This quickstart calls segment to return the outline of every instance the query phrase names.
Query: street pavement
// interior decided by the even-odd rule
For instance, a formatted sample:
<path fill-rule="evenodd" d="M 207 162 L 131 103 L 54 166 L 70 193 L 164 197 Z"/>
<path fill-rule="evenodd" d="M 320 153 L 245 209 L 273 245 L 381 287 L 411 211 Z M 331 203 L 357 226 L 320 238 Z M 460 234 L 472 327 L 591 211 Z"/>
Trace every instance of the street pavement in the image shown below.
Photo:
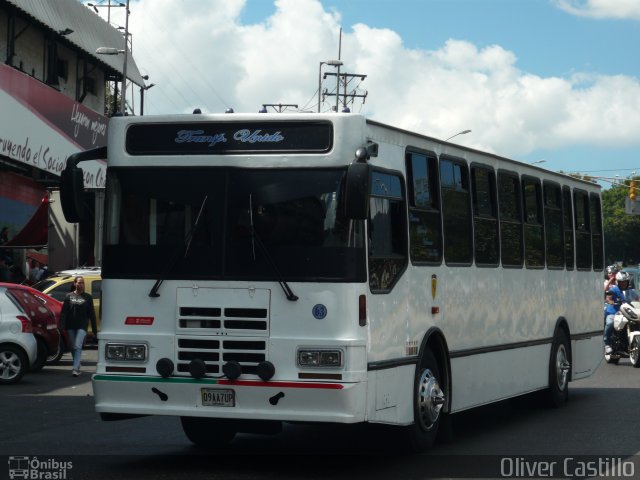
<path fill-rule="evenodd" d="M 495 472 L 503 457 L 518 458 L 529 455 L 552 456 L 556 460 L 588 455 L 603 458 L 614 455 L 635 463 L 636 472 L 640 473 L 640 438 L 637 427 L 640 423 L 640 409 L 636 408 L 640 391 L 640 372 L 623 359 L 618 366 L 603 364 L 592 377 L 570 383 L 570 402 L 561 409 L 541 408 L 533 395 L 459 413 L 453 417 L 453 442 L 438 445 L 424 455 L 397 455 L 391 430 L 379 426 L 357 425 L 314 425 L 286 424 L 282 433 L 275 436 L 241 434 L 227 448 L 212 452 L 195 449 L 182 432 L 179 419 L 172 417 L 148 417 L 118 422 L 102 422 L 95 411 L 90 376 L 95 370 L 98 350 L 88 349 L 83 352 L 83 374 L 78 378 L 71 376 L 71 355 L 66 353 L 59 365 L 48 366 L 38 373 L 26 375 L 20 384 L 0 387 L 0 456 L 37 456 L 41 459 L 72 460 L 76 469 L 73 479 L 126 478 L 243 479 L 353 478 L 408 479 L 430 478 L 427 473 L 459 466 L 460 462 L 492 462 L 488 471 Z M 4 472 L 0 465 L 0 480 Z"/>

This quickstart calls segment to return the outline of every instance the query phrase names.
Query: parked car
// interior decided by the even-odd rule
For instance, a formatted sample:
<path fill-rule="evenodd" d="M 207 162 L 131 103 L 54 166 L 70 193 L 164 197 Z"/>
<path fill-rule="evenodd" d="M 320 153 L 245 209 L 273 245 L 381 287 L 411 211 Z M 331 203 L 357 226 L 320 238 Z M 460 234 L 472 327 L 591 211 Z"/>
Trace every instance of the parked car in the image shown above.
<path fill-rule="evenodd" d="M 97 275 L 101 275 L 101 267 L 95 266 L 84 266 L 82 267 L 78 267 L 74 269 L 64 270 L 55 272 L 54 276 L 64 276 L 69 275 L 74 276 Z"/>
<path fill-rule="evenodd" d="M 81 275 L 85 281 L 85 291 L 92 295 L 98 330 L 100 330 L 101 294 L 101 272 L 99 268 L 90 270 L 85 269 L 71 270 L 63 272 L 57 272 L 32 286 L 34 288 L 48 295 L 63 303 L 66 295 L 74 289 L 74 280 L 76 276 Z M 95 334 L 90 325 L 87 333 L 95 339 Z M 91 272 L 84 275 L 83 271 Z"/>
<path fill-rule="evenodd" d="M 37 341 L 38 350 L 36 362 L 32 367 L 32 371 L 40 371 L 46 363 L 54 363 L 60 360 L 67 348 L 68 340 L 59 327 L 62 303 L 52 297 L 26 285 L 12 284 L 8 283 L 4 284 L 0 283 L 0 286 L 4 286 L 9 294 L 18 302 L 26 313 L 32 324 L 33 333 Z"/>
<path fill-rule="evenodd" d="M 20 305 L 4 286 L 0 286 L 0 384 L 10 384 L 18 382 L 36 361 L 37 357 L 37 342 L 32 330 L 32 325 L 26 313 Z"/>

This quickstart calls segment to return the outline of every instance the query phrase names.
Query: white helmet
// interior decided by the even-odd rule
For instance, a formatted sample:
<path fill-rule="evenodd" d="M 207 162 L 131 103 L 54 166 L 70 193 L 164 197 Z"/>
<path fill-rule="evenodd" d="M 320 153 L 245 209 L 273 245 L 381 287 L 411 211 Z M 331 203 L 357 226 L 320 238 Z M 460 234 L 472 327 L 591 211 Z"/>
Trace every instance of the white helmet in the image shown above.
<path fill-rule="evenodd" d="M 616 281 L 619 282 L 629 282 L 630 280 L 630 276 L 628 272 L 621 272 L 623 271 L 616 273 Z"/>

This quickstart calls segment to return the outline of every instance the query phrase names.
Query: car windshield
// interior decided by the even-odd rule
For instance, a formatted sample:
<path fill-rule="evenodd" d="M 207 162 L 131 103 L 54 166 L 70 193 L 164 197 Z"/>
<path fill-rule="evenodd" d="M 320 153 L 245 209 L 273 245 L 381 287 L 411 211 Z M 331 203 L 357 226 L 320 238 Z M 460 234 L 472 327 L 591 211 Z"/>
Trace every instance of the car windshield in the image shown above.
<path fill-rule="evenodd" d="M 55 284 L 55 281 L 47 279 L 43 280 L 40 280 L 42 281 L 36 283 L 31 287 L 42 292 L 44 292 L 46 289 Z"/>
<path fill-rule="evenodd" d="M 288 281 L 364 281 L 366 277 L 364 247 L 363 222 L 346 219 L 342 213 L 342 189 L 346 169 L 297 169 L 171 168 L 120 168 L 109 170 L 107 188 L 106 229 L 102 270 L 103 278 L 168 278 L 250 280 L 279 280 L 276 268 Z"/>
<path fill-rule="evenodd" d="M 8 289 L 0 289 L 0 295 L 1 295 L 9 299 L 10 302 L 18 309 L 21 314 L 27 315 L 27 314 L 24 308 L 21 304 L 15 297 Z"/>

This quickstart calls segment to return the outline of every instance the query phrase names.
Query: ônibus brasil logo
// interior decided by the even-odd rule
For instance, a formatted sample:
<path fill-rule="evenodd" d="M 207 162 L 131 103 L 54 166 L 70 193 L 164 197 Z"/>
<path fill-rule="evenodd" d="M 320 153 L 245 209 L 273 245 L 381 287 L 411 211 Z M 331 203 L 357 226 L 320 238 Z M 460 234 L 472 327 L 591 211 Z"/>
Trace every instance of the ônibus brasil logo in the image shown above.
<path fill-rule="evenodd" d="M 51 458 L 41 459 L 37 457 L 21 456 L 9 456 L 8 462 L 9 476 L 10 480 L 17 479 L 50 480 L 64 480 L 71 479 L 72 461 L 62 461 Z"/>

